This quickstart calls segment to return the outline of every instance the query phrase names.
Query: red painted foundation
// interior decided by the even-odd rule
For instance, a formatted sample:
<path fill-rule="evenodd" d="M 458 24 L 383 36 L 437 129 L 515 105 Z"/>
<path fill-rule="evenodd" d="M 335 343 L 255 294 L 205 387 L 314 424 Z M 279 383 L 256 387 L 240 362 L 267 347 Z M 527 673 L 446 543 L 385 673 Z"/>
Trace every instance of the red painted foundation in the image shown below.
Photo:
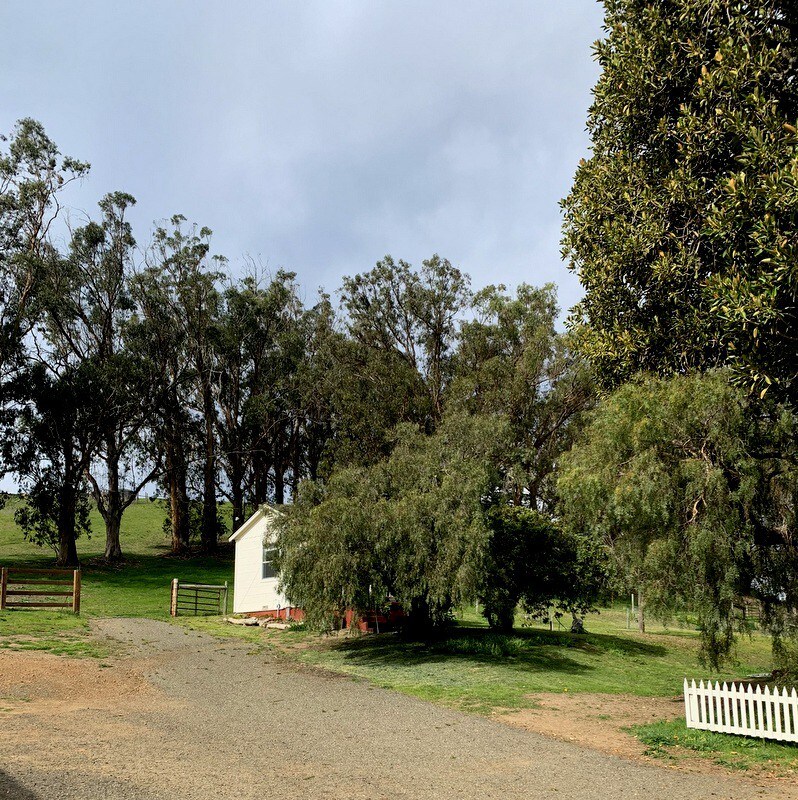
<path fill-rule="evenodd" d="M 249 612 L 247 616 L 259 618 L 270 618 L 278 620 L 282 620 L 300 622 L 304 621 L 305 615 L 304 610 L 300 608 L 290 607 L 280 609 L 264 610 Z"/>

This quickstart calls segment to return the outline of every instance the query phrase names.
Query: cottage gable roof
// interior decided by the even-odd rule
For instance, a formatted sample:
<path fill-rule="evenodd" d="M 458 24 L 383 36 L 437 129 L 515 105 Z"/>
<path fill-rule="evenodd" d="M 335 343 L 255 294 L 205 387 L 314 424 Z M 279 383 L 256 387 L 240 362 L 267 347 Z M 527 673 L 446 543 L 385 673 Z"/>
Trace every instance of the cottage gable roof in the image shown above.
<path fill-rule="evenodd" d="M 242 538 L 261 523 L 271 517 L 282 514 L 277 508 L 264 503 L 229 537 L 228 542 L 235 542 Z"/>

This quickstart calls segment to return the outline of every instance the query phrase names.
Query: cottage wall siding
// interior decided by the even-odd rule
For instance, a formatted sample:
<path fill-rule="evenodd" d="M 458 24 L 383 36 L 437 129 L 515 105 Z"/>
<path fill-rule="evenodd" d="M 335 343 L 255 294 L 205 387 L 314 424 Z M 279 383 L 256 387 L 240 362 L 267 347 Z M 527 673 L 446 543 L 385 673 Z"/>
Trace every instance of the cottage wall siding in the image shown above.
<path fill-rule="evenodd" d="M 235 543 L 235 571 L 233 613 L 246 613 L 262 611 L 273 611 L 287 606 L 287 599 L 278 589 L 279 579 L 275 577 L 262 579 L 262 563 L 263 543 L 266 536 L 270 535 L 269 524 L 269 516 L 256 511 L 261 516 Z"/>

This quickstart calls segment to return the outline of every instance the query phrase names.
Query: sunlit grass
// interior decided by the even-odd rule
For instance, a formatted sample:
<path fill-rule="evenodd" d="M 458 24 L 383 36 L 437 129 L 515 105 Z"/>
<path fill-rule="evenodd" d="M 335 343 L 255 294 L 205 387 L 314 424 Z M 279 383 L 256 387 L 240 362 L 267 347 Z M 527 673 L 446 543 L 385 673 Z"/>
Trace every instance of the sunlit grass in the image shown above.
<path fill-rule="evenodd" d="M 646 754 L 662 759 L 671 761 L 691 756 L 704 758 L 728 769 L 747 771 L 751 770 L 789 776 L 798 775 L 798 746 L 766 740 L 687 728 L 683 719 L 637 726 L 632 729 L 635 734 L 647 747 Z"/>
<path fill-rule="evenodd" d="M 132 616 L 169 620 L 170 588 L 173 577 L 188 582 L 220 584 L 228 581 L 232 603 L 233 550 L 224 544 L 218 557 L 191 556 L 182 559 L 169 556 L 169 539 L 162 526 L 167 511 L 163 502 L 136 501 L 127 509 L 123 518 L 121 538 L 125 561 L 118 565 L 107 564 L 102 558 L 105 538 L 103 520 L 95 510 L 91 514 L 92 537 L 78 539 L 78 550 L 82 563 L 81 617 L 69 613 L 38 610 L 10 610 L 0 613 L 0 647 L 19 649 L 42 649 L 69 655 L 92 649 L 93 645 L 78 643 L 88 637 L 88 619 L 95 617 Z M 54 553 L 26 542 L 14 521 L 14 512 L 21 501 L 13 496 L 0 511 L 0 565 L 50 568 L 54 566 Z M 67 645 L 64 640 L 68 636 L 74 640 Z M 229 515 L 229 505 L 222 507 Z"/>

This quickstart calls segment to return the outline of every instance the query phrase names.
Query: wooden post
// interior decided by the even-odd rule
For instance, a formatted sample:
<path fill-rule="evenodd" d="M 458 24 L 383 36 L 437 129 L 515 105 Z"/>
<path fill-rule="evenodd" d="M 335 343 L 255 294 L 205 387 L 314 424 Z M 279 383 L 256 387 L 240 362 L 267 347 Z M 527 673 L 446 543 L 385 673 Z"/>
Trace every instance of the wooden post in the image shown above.
<path fill-rule="evenodd" d="M 177 602 L 179 586 L 179 580 L 176 578 L 172 580 L 171 597 L 170 615 L 176 618 L 177 614 Z"/>
<path fill-rule="evenodd" d="M 225 618 L 227 617 L 228 599 L 228 583 L 226 580 L 224 583 L 224 597 L 223 610 L 223 614 Z"/>
<path fill-rule="evenodd" d="M 73 588 L 72 609 L 75 614 L 80 614 L 80 604 L 81 582 L 81 572 L 79 568 L 73 571 Z"/>
<path fill-rule="evenodd" d="M 4 609 L 6 604 L 7 573 L 8 571 L 6 567 L 2 567 L 0 571 L 0 609 Z"/>
<path fill-rule="evenodd" d="M 637 599 L 638 601 L 638 629 L 640 633 L 645 633 L 645 623 L 644 600 L 643 591 L 641 587 L 638 587 Z"/>

